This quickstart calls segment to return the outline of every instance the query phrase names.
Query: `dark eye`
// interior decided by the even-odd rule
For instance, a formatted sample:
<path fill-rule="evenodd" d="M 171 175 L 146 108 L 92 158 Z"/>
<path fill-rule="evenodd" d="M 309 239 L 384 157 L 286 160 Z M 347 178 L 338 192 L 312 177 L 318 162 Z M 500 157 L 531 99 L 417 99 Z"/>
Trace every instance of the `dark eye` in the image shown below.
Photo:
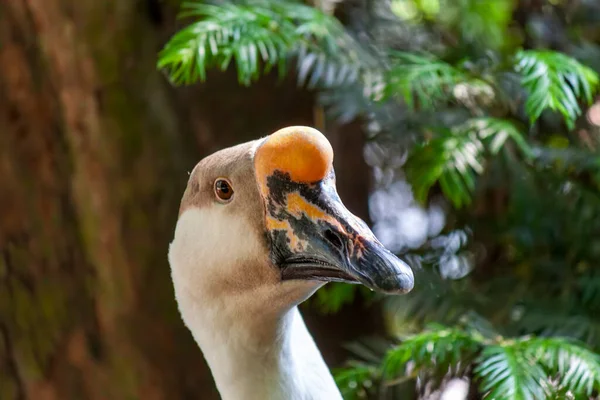
<path fill-rule="evenodd" d="M 232 198 L 234 192 L 230 183 L 226 180 L 220 178 L 215 181 L 214 186 L 214 190 L 216 195 L 219 200 L 227 202 Z"/>

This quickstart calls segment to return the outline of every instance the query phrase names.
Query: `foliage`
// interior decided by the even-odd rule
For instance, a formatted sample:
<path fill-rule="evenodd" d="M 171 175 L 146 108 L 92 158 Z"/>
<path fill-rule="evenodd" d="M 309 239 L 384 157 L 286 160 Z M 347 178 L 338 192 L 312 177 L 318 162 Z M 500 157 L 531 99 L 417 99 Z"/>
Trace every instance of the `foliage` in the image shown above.
<path fill-rule="evenodd" d="M 407 166 L 413 172 L 408 176 L 415 190 L 417 199 L 424 201 L 431 186 L 438 183 L 446 196 L 457 208 L 471 203 L 471 193 L 475 187 L 475 173 L 480 174 L 485 170 L 482 164 L 484 146 L 481 141 L 483 135 L 491 140 L 489 150 L 492 155 L 497 154 L 504 146 L 506 138 L 510 137 L 528 159 L 532 158 L 533 154 L 522 132 L 507 118 L 483 118 L 471 119 L 456 126 L 438 128 L 434 137 L 417 145 Z M 563 116 L 568 126 L 572 127 L 576 118 L 581 114 L 578 100 L 592 103 L 592 93 L 598 89 L 598 75 L 590 69 L 564 54 L 548 51 L 520 51 L 515 56 L 514 69 L 520 73 L 523 86 L 528 92 L 525 108 L 531 122 L 535 122 L 545 109 L 559 111 Z M 391 69 L 387 76 L 386 93 L 401 94 L 409 108 L 434 108 L 441 101 L 449 101 L 453 97 L 457 98 L 456 90 L 461 84 L 466 90 L 488 92 L 491 100 L 500 96 L 493 91 L 501 91 L 500 83 L 496 82 L 493 75 L 477 77 L 467 71 L 431 57 L 423 57 L 412 54 L 402 54 L 396 57 L 400 62 Z"/>
<path fill-rule="evenodd" d="M 432 130 L 436 134 L 433 138 L 416 145 L 407 164 L 407 176 L 413 183 L 415 197 L 422 202 L 426 200 L 429 189 L 438 181 L 444 194 L 455 206 L 460 207 L 470 203 L 471 199 L 470 193 L 475 189 L 475 174 L 482 174 L 484 170 L 485 150 L 495 156 L 504 146 L 506 141 L 509 137 L 519 148 L 525 157 L 532 157 L 532 151 L 519 130 L 510 120 L 485 117 L 470 119 L 460 125 L 447 129 L 443 127 Z"/>
<path fill-rule="evenodd" d="M 452 98 L 452 91 L 457 85 L 462 84 L 488 86 L 485 82 L 472 76 L 465 70 L 452 65 L 431 55 L 424 55 L 401 52 L 392 52 L 391 67 L 385 74 L 385 91 L 386 97 L 401 94 L 408 106 L 412 108 L 432 108 L 442 101 L 447 101 Z"/>
<path fill-rule="evenodd" d="M 240 82 L 247 85 L 276 66 L 282 74 L 294 70 L 299 84 L 318 89 L 318 97 L 332 118 L 344 122 L 360 118 L 370 141 L 386 145 L 393 142 L 408 152 L 406 159 L 388 150 L 374 166 L 377 176 L 394 176 L 408 179 L 415 200 L 424 208 L 443 198 L 447 213 L 444 231 L 429 235 L 418 248 L 402 248 L 416 275 L 416 288 L 409 295 L 384 300 L 391 332 L 401 340 L 383 354 L 364 356 L 365 348 L 354 346 L 359 361 L 337 372 L 337 382 L 347 399 L 389 395 L 391 388 L 411 383 L 413 388 L 438 387 L 450 376 L 466 376 L 482 397 L 502 399 L 580 398 L 599 394 L 600 306 L 600 274 L 596 261 L 600 254 L 600 115 L 593 125 L 590 105 L 598 103 L 600 40 L 593 32 L 600 22 L 600 5 L 590 1 L 568 2 L 559 0 L 536 2 L 460 0 L 420 0 L 362 1 L 339 5 L 345 23 L 314 8 L 292 1 L 265 1 L 223 2 L 216 5 L 187 4 L 184 8 L 196 20 L 175 35 L 161 53 L 159 64 L 176 84 L 205 80 L 207 68 L 225 68 L 235 59 Z M 355 298 L 358 287 L 335 284 L 320 290 L 313 302 L 326 312 L 334 312 Z M 461 275 L 449 273 L 459 264 L 469 266 Z M 384 179 L 376 182 L 377 190 L 386 190 Z"/>
<path fill-rule="evenodd" d="M 479 351 L 482 344 L 482 338 L 477 334 L 471 334 L 459 329 L 434 326 L 434 329 L 404 338 L 402 343 L 389 351 L 384 362 L 383 367 L 387 377 L 393 377 L 403 372 L 402 370 L 410 360 L 415 363 L 413 371 L 430 373 L 435 370 L 446 372 L 450 368 L 473 359 Z"/>
<path fill-rule="evenodd" d="M 500 78 L 514 70 L 518 73 L 527 96 L 524 107 L 530 121 L 535 122 L 546 109 L 560 112 L 570 128 L 581 113 L 579 102 L 591 103 L 593 94 L 598 88 L 599 81 L 596 73 L 565 54 L 551 51 L 518 51 L 505 63 L 508 68 L 502 72 L 496 64 L 487 71 L 468 70 L 466 61 L 453 65 L 431 55 L 392 51 L 385 69 L 381 69 L 382 81 L 374 78 L 377 74 L 373 65 L 367 67 L 364 59 L 369 52 L 353 40 L 336 19 L 308 6 L 293 2 L 256 1 L 215 5 L 196 3 L 184 3 L 182 16 L 200 19 L 177 32 L 161 52 L 158 67 L 167 69 L 175 83 L 192 83 L 206 78 L 206 69 L 216 66 L 225 70 L 235 58 L 240 83 L 248 84 L 277 65 L 284 74 L 288 58 L 295 56 L 298 60 L 298 79 L 300 83 L 308 82 L 312 87 L 321 82 L 326 87 L 348 85 L 358 79 L 365 87 L 365 91 L 381 101 L 400 94 L 408 107 L 415 109 L 430 109 L 452 99 L 460 100 L 462 92 L 488 93 L 487 108 L 495 106 L 498 99 L 509 94 L 502 93 Z M 411 180 L 420 200 L 424 200 L 431 186 L 437 183 L 457 208 L 469 204 L 475 184 L 474 172 L 480 174 L 484 171 L 481 161 L 481 134 L 497 137 L 491 148 L 493 155 L 502 148 L 506 137 L 510 136 L 528 156 L 532 155 L 523 134 L 502 118 L 478 123 L 486 125 L 478 135 L 475 129 L 478 124 L 468 123 L 437 130 L 440 137 L 419 145 L 418 155 L 410 159 L 420 165 L 406 167 L 417 171 Z M 423 168 L 431 168 L 427 174 Z"/>
<path fill-rule="evenodd" d="M 600 388 L 600 356 L 589 350 L 585 345 L 563 338 L 549 338 L 523 337 L 508 339 L 501 336 L 485 337 L 475 330 L 437 326 L 432 326 L 429 330 L 403 338 L 402 342 L 388 351 L 381 369 L 385 378 L 392 381 L 398 376 L 406 375 L 439 380 L 449 373 L 459 376 L 472 369 L 472 379 L 478 383 L 480 392 L 487 397 L 495 399 L 521 399 L 532 400 L 552 397 L 562 390 L 577 398 L 588 396 Z M 349 398 L 358 394 L 349 390 L 361 388 L 363 381 L 372 382 L 373 377 L 377 377 L 377 369 L 372 365 L 361 363 L 337 371 L 340 387 L 344 388 Z M 348 386 L 349 378 L 353 384 Z"/>
<path fill-rule="evenodd" d="M 238 3 L 225 3 L 217 5 L 198 3 L 183 3 L 181 17 L 192 17 L 198 20 L 177 32 L 160 53 L 158 67 L 168 69 L 172 82 L 180 84 L 188 84 L 206 80 L 206 70 L 215 67 L 226 70 L 233 59 L 236 64 L 240 83 L 248 85 L 263 73 L 267 73 L 274 67 L 278 67 L 281 75 L 286 73 L 289 58 L 295 57 L 299 60 L 298 81 L 313 86 L 321 81 L 331 87 L 354 80 L 357 74 L 356 60 L 358 55 L 352 46 L 353 41 L 337 20 L 316 9 L 299 3 L 284 1 L 279 2 L 255 1 Z"/>
<path fill-rule="evenodd" d="M 579 105 L 579 98 L 582 97 L 588 104 L 592 102 L 592 93 L 597 90 L 599 82 L 598 76 L 594 71 L 571 58 L 563 54 L 550 51 L 519 51 L 516 57 L 518 63 L 516 69 L 522 76 L 522 84 L 529 94 L 525 106 L 532 122 L 538 119 L 544 110 L 548 109 L 559 111 L 563 116 L 570 129 L 573 129 L 575 120 L 581 115 L 581 109 Z"/>

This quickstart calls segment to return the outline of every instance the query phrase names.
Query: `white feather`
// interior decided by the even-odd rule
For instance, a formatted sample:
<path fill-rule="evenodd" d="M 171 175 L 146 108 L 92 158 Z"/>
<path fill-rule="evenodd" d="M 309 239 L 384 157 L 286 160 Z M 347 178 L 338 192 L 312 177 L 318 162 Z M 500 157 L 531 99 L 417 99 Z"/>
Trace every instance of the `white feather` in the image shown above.
<path fill-rule="evenodd" d="M 225 207 L 214 206 L 203 209 L 189 208 L 179 218 L 169 252 L 169 258 L 177 301 L 183 319 L 202 351 L 210 367 L 220 394 L 224 400 L 334 400 L 341 399 L 340 393 L 296 306 L 310 296 L 322 284 L 308 281 L 281 282 L 275 267 L 270 264 L 266 248 L 258 235 L 245 219 L 231 215 Z"/>

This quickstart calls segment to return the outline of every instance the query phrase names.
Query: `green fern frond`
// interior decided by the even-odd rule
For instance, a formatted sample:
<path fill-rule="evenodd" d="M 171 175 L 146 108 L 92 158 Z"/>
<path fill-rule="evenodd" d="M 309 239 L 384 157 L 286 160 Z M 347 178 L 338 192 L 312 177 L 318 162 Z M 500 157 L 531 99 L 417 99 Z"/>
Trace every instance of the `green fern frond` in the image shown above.
<path fill-rule="evenodd" d="M 458 208 L 470 203 L 471 199 L 470 193 L 475 189 L 475 175 L 483 172 L 482 157 L 484 149 L 483 144 L 476 134 L 471 131 L 456 135 L 456 130 L 438 129 L 436 138 L 420 145 L 414 149 L 406 164 L 407 177 L 413 186 L 415 198 L 421 202 L 425 202 L 429 190 L 435 183 L 439 182 L 443 192 L 454 205 Z"/>
<path fill-rule="evenodd" d="M 402 343 L 389 349 L 379 369 L 367 363 L 355 363 L 349 368 L 339 370 L 337 380 L 339 385 L 357 390 L 362 382 L 368 381 L 369 387 L 376 379 L 382 379 L 389 384 L 420 376 L 425 378 L 430 383 L 438 382 L 449 373 L 460 375 L 472 369 L 473 375 L 479 386 L 479 393 L 485 397 L 501 400 L 533 400 L 556 397 L 559 393 L 567 393 L 575 398 L 584 398 L 600 390 L 600 356 L 580 343 L 569 339 L 552 337 L 544 338 L 528 336 L 508 339 L 498 334 L 484 318 L 472 315 L 476 319 L 467 324 L 470 328 L 450 328 L 434 324 L 422 332 L 403 338 Z M 488 334 L 484 335 L 476 329 L 483 326 Z"/>
<path fill-rule="evenodd" d="M 474 371 L 475 375 L 480 381 L 480 392 L 494 399 L 507 399 L 530 400 L 546 398 L 557 391 L 567 390 L 578 398 L 591 395 L 593 391 L 600 388 L 600 355 L 594 353 L 578 343 L 567 339 L 557 338 L 538 338 L 534 337 L 507 341 L 502 340 L 498 344 L 486 347 L 478 358 L 476 367 Z"/>
<path fill-rule="evenodd" d="M 576 60 L 562 53 L 551 51 L 539 51 L 529 50 L 517 52 L 516 59 L 517 63 L 515 67 L 517 72 L 522 76 L 521 82 L 528 94 L 525 107 L 532 123 L 538 119 L 544 110 L 548 109 L 560 112 L 569 128 L 573 129 L 576 118 L 581 115 L 582 111 L 579 104 L 580 100 L 590 105 L 594 93 L 599 89 L 599 79 L 596 73 Z"/>
<path fill-rule="evenodd" d="M 533 157 L 532 151 L 518 128 L 508 120 L 492 118 L 478 118 L 470 120 L 450 130 L 439 129 L 437 137 L 416 147 L 413 151 L 406 165 L 408 178 L 413 185 L 415 196 L 419 201 L 425 201 L 429 190 L 438 181 L 444 194 L 458 208 L 471 203 L 471 194 L 475 188 L 475 182 L 476 174 L 481 174 L 484 169 L 484 151 L 487 144 L 491 153 L 495 154 L 504 146 L 507 138 L 511 138 L 527 159 Z"/>
<path fill-rule="evenodd" d="M 532 149 L 526 140 L 522 132 L 515 124 L 508 120 L 496 118 L 478 118 L 467 121 L 466 128 L 471 129 L 478 132 L 478 136 L 482 139 L 489 139 L 488 150 L 494 155 L 498 153 L 504 146 L 507 139 L 511 139 L 518 148 L 525 158 L 530 159 L 534 157 Z"/>
<path fill-rule="evenodd" d="M 432 325 L 430 330 L 403 339 L 401 344 L 391 349 L 386 356 L 383 366 L 386 378 L 392 378 L 403 373 L 408 361 L 414 362 L 416 371 L 425 370 L 430 371 L 434 370 L 443 374 L 447 372 L 449 367 L 456 366 L 460 363 L 467 364 L 474 359 L 484 344 L 482 335 L 474 334 L 458 329 Z"/>
<path fill-rule="evenodd" d="M 187 84 L 206 80 L 206 71 L 211 68 L 227 69 L 233 59 L 236 64 L 240 84 L 248 85 L 262 74 L 277 66 L 281 77 L 285 74 L 290 60 L 296 55 L 299 59 L 299 82 L 315 86 L 319 81 L 331 86 L 357 78 L 356 65 L 359 59 L 356 44 L 336 19 L 312 7 L 289 1 L 274 2 L 262 1 L 250 1 L 239 3 L 224 3 L 217 5 L 198 3 L 183 3 L 181 17 L 192 17 L 199 20 L 178 31 L 163 48 L 159 55 L 158 68 L 167 70 L 172 81 L 177 84 Z"/>
<path fill-rule="evenodd" d="M 385 98 L 400 94 L 409 107 L 414 108 L 420 107 L 426 109 L 430 109 L 441 102 L 450 100 L 453 96 L 453 88 L 460 83 L 469 85 L 490 86 L 485 82 L 472 76 L 467 72 L 434 57 L 430 55 L 423 55 L 401 52 L 394 52 L 391 56 L 391 68 L 385 75 Z"/>
<path fill-rule="evenodd" d="M 178 84 L 189 84 L 199 80 L 203 82 L 206 78 L 206 70 L 213 67 L 219 67 L 224 71 L 235 56 L 240 82 L 247 84 L 260 72 L 259 56 L 265 64 L 266 70 L 282 61 L 286 55 L 290 46 L 295 42 L 296 38 L 293 25 L 277 23 L 280 18 L 270 8 L 226 3 L 218 6 L 198 3 L 183 3 L 181 17 L 202 18 L 177 32 L 165 46 L 159 55 L 158 68 L 167 70 L 172 81 Z"/>
<path fill-rule="evenodd" d="M 528 358 L 526 353 L 522 352 L 522 344 L 518 342 L 507 342 L 486 347 L 481 354 L 474 372 L 480 382 L 480 393 L 486 393 L 486 398 L 502 400 L 533 400 L 546 398 L 546 374 L 542 367 Z"/>
<path fill-rule="evenodd" d="M 525 353 L 537 362 L 547 368 L 550 372 L 558 374 L 557 378 L 559 386 L 567 389 L 580 396 L 583 395 L 590 396 L 594 390 L 600 390 L 600 355 L 589 350 L 584 345 L 569 339 L 559 338 L 533 338 L 522 342 Z"/>

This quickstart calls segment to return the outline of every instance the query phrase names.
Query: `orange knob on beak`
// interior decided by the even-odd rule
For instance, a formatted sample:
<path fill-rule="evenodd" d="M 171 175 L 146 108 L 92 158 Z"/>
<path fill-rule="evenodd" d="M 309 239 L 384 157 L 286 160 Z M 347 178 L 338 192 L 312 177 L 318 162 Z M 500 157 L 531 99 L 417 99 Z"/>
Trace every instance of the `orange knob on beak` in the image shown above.
<path fill-rule="evenodd" d="M 261 183 L 276 171 L 289 174 L 291 181 L 306 183 L 313 183 L 324 179 L 332 169 L 333 155 L 333 150 L 329 142 L 322 133 L 313 128 L 301 126 L 293 126 L 279 130 L 267 137 L 255 154 L 255 165 L 257 176 Z"/>

